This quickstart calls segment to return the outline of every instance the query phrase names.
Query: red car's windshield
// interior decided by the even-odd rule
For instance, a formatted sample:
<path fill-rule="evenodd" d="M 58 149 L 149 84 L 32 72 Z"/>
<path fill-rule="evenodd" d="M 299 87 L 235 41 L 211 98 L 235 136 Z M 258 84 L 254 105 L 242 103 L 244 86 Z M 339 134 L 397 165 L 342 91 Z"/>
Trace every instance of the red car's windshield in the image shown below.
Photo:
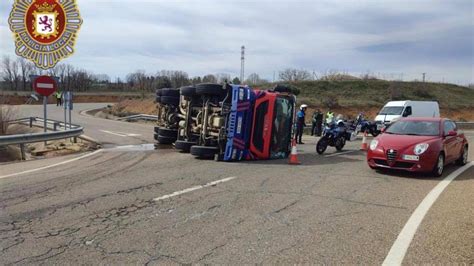
<path fill-rule="evenodd" d="M 389 127 L 385 132 L 389 134 L 408 135 L 433 136 L 438 136 L 440 131 L 439 127 L 440 125 L 438 121 L 397 121 Z"/>

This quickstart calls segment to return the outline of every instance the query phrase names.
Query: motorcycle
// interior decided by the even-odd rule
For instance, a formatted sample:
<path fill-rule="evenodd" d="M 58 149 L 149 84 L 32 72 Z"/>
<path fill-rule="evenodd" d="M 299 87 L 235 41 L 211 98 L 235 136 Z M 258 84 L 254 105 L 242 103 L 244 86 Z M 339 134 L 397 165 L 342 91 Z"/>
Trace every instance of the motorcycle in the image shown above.
<path fill-rule="evenodd" d="M 351 127 L 351 131 L 352 129 L 354 131 L 356 135 L 360 132 L 365 132 L 369 133 L 373 136 L 375 137 L 379 135 L 381 131 L 377 130 L 377 125 L 374 123 L 366 119 L 364 113 L 359 113 L 359 114 L 354 122 Z"/>
<path fill-rule="evenodd" d="M 328 146 L 335 147 L 337 151 L 341 151 L 345 145 L 347 140 L 351 140 L 351 133 L 347 131 L 347 126 L 343 122 L 333 123 L 327 124 L 324 129 L 322 136 L 319 140 L 316 146 L 316 150 L 318 154 L 323 154 L 326 150 Z"/>

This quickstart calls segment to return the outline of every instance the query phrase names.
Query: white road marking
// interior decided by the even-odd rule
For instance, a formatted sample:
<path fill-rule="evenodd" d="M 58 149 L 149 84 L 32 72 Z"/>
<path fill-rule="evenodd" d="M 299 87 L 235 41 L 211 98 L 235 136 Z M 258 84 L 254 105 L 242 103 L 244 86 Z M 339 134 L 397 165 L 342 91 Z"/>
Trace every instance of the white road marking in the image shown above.
<path fill-rule="evenodd" d="M 189 188 L 179 191 L 163 196 L 153 199 L 155 201 L 159 201 L 163 200 L 177 196 L 187 193 L 197 190 L 205 188 L 216 185 L 220 183 L 222 183 L 230 181 L 236 178 L 237 177 L 230 177 L 226 178 L 208 183 L 204 185 L 201 185 Z"/>
<path fill-rule="evenodd" d="M 356 152 L 359 150 L 353 150 L 351 151 L 339 152 L 333 153 L 335 154 L 326 155 L 323 157 L 335 157 L 335 156 L 347 154 Z"/>
<path fill-rule="evenodd" d="M 122 137 L 129 137 L 142 136 L 139 134 L 128 133 L 118 132 L 114 132 L 106 130 L 99 130 L 101 131 L 105 133 L 106 133 Z"/>
<path fill-rule="evenodd" d="M 127 135 L 125 135 L 118 133 L 113 132 L 105 130 L 99 130 L 101 131 L 105 133 L 106 133 L 122 137 L 127 137 Z"/>
<path fill-rule="evenodd" d="M 458 169 L 442 180 L 436 187 L 432 189 L 415 210 L 407 222 L 394 243 L 389 252 L 382 265 L 401 265 L 408 249 L 418 228 L 428 211 L 447 186 L 456 178 L 469 168 L 474 165 L 474 162 L 471 162 L 466 165 Z"/>
<path fill-rule="evenodd" d="M 104 151 L 102 150 L 98 150 L 96 151 L 91 153 L 75 158 L 65 161 L 55 164 L 50 165 L 43 167 L 33 169 L 17 173 L 1 176 L 0 175 L 0 179 L 2 179 L 15 176 L 31 173 L 39 171 L 66 164 L 80 160 L 94 155 L 98 153 Z"/>

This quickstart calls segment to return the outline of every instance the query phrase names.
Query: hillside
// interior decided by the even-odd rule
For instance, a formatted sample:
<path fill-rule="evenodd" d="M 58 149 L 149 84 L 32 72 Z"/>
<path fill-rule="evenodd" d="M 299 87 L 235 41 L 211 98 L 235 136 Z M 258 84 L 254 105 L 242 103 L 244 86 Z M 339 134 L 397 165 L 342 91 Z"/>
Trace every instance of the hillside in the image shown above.
<path fill-rule="evenodd" d="M 474 108 L 474 90 L 470 88 L 449 84 L 411 82 L 392 82 L 381 80 L 356 80 L 354 81 L 311 81 L 299 82 L 292 84 L 300 89 L 301 93 L 298 97 L 300 102 L 304 102 L 312 106 L 325 107 L 332 104 L 336 107 L 375 107 L 379 108 L 388 101 L 393 100 L 438 100 L 442 109 L 459 109 Z"/>

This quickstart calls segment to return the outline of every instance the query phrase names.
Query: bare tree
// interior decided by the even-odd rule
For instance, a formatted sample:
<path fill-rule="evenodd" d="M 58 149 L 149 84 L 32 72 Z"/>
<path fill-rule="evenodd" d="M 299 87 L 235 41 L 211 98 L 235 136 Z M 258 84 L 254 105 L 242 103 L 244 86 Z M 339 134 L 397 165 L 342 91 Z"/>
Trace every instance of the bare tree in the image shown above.
<path fill-rule="evenodd" d="M 10 84 L 10 89 L 13 90 L 18 90 L 20 79 L 18 63 L 16 61 L 12 61 L 9 56 L 4 56 L 2 59 L 2 63 L 1 65 L 3 70 L 2 77 L 4 81 Z"/>
<path fill-rule="evenodd" d="M 295 82 L 299 81 L 310 80 L 312 75 L 311 74 L 311 73 L 305 70 L 301 69 L 302 70 L 291 68 L 287 68 L 279 73 L 279 78 L 284 81 L 291 82 Z"/>
<path fill-rule="evenodd" d="M 231 76 L 229 74 L 225 73 L 218 73 L 214 76 L 216 76 L 217 82 L 218 83 L 222 83 L 222 84 L 226 82 L 226 81 L 229 82 L 231 81 Z"/>
<path fill-rule="evenodd" d="M 27 90 L 27 85 L 29 78 L 30 75 L 32 74 L 35 67 L 34 65 L 25 59 L 20 57 L 19 59 L 18 57 L 17 64 L 19 65 L 20 73 L 22 84 L 22 90 L 25 91 Z"/>
<path fill-rule="evenodd" d="M 210 74 L 207 74 L 209 75 L 205 75 L 202 79 L 202 82 L 209 83 L 217 83 L 217 79 L 214 75 Z"/>

